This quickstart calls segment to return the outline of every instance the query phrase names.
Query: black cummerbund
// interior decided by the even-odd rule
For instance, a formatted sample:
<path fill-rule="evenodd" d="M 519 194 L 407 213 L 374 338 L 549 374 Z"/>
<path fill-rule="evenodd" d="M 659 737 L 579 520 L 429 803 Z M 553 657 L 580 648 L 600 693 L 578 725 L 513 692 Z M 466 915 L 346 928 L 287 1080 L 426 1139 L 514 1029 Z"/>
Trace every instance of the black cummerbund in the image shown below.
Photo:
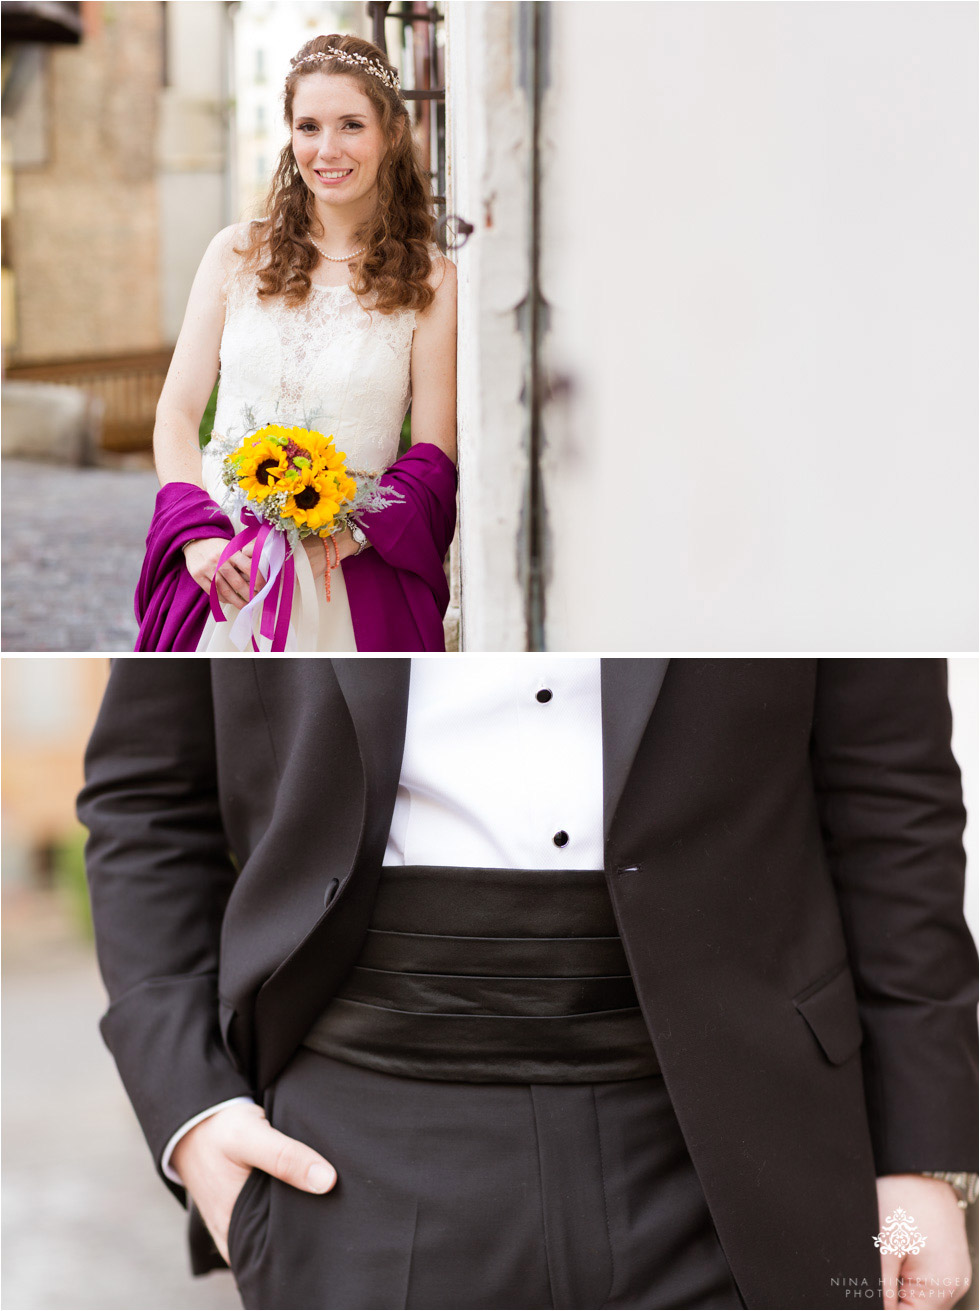
<path fill-rule="evenodd" d="M 361 955 L 335 996 L 305 1038 L 306 1047 L 341 1061 L 407 1077 L 480 1082 L 591 1082 L 639 1078 L 660 1072 L 639 1006 L 602 871 L 527 870 L 387 865 L 382 871 L 372 919 Z"/>

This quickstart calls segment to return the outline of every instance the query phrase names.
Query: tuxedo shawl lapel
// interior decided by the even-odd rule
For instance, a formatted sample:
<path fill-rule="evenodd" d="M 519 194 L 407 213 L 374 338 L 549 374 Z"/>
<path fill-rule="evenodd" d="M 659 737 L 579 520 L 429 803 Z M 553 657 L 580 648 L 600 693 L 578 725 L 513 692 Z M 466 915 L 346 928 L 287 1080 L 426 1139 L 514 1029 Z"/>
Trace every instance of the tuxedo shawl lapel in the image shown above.
<path fill-rule="evenodd" d="M 352 719 L 364 774 L 367 799 L 366 826 L 361 839 L 373 837 L 374 821 L 384 818 L 389 824 L 400 775 L 405 736 L 411 663 L 409 658 L 386 659 L 333 659 L 331 664 Z"/>
<path fill-rule="evenodd" d="M 637 751 L 660 692 L 669 660 L 656 658 L 609 658 L 601 660 L 601 688 L 603 756 L 603 800 L 604 838 L 608 841 L 611 824 Z"/>

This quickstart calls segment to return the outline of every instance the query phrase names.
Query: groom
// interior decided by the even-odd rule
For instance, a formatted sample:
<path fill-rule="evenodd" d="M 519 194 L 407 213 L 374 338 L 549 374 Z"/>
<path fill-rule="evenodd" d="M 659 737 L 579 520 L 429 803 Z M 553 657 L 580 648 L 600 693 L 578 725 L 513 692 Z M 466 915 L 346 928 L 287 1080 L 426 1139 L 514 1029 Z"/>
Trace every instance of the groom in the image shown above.
<path fill-rule="evenodd" d="M 332 1186 L 333 1168 L 308 1147 L 284 1145 L 247 1100 L 272 1087 L 359 957 L 383 863 L 415 864 L 410 847 L 434 838 L 455 854 L 439 864 L 602 870 L 657 1061 L 731 1275 L 747 1307 L 881 1306 L 876 1235 L 899 1206 L 928 1238 L 920 1256 L 887 1255 L 884 1274 L 921 1285 L 966 1278 L 961 1197 L 970 1180 L 923 1177 L 975 1169 L 975 950 L 963 919 L 963 812 L 942 660 L 582 660 L 526 655 L 447 659 L 117 660 L 89 749 L 79 813 L 90 831 L 88 862 L 99 956 L 111 1003 L 101 1026 L 158 1164 L 180 1197 L 187 1182 L 223 1254 L 228 1213 L 250 1164 L 311 1192 Z M 192 1227 L 197 1272 L 220 1263 L 199 1220 Z"/>

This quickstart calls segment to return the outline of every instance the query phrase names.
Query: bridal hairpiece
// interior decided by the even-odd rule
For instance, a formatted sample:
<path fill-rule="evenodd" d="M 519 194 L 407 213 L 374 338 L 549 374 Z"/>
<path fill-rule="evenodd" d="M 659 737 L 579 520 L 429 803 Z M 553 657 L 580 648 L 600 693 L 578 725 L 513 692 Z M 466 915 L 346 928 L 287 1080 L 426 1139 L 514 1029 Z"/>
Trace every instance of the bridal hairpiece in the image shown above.
<path fill-rule="evenodd" d="M 295 58 L 290 60 L 291 66 L 294 70 L 305 64 L 322 61 L 333 58 L 357 66 L 377 77 L 386 85 L 397 92 L 401 90 L 397 74 L 387 68 L 376 59 L 367 57 L 361 54 L 344 51 L 332 47 L 325 51 L 318 51 L 299 59 Z"/>

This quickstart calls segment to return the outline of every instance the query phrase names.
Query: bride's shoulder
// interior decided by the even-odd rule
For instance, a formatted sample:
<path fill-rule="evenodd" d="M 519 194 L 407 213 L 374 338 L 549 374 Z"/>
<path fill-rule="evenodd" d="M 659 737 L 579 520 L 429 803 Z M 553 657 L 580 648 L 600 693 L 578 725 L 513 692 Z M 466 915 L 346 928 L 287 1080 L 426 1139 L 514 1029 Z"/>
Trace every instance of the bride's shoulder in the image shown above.
<path fill-rule="evenodd" d="M 430 248 L 430 272 L 426 281 L 436 294 L 436 300 L 455 298 L 456 290 L 456 265 L 433 244 Z"/>
<path fill-rule="evenodd" d="M 210 249 L 214 250 L 215 255 L 228 272 L 240 266 L 245 253 L 252 241 L 254 225 L 262 221 L 258 219 L 253 219 L 245 223 L 229 223 L 227 228 L 223 228 L 212 237 Z"/>
<path fill-rule="evenodd" d="M 232 288 L 241 284 L 248 276 L 249 272 L 246 255 L 252 240 L 253 226 L 258 220 L 232 223 L 221 229 L 211 241 L 206 258 L 211 260 L 222 289 L 226 295 Z"/>
<path fill-rule="evenodd" d="M 237 251 L 245 247 L 249 239 L 250 225 L 247 221 L 228 225 L 217 232 L 209 244 L 207 254 L 216 262 L 227 268 L 231 268 L 241 258 Z"/>

